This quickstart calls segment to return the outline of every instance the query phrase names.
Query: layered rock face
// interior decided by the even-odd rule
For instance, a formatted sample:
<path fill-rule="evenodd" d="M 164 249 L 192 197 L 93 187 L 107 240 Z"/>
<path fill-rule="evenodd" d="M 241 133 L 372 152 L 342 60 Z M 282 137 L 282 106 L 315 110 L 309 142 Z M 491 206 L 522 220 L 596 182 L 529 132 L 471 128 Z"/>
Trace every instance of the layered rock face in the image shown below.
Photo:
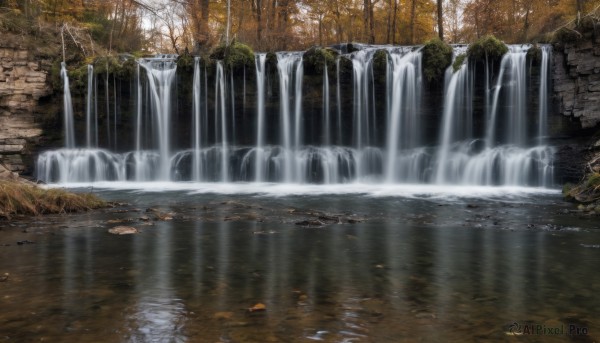
<path fill-rule="evenodd" d="M 39 138 L 42 134 L 42 129 L 36 118 L 40 98 L 50 95 L 53 92 L 47 77 L 52 63 L 48 60 L 39 60 L 31 51 L 15 46 L 3 46 L 0 42 L 0 162 L 4 163 L 11 172 L 29 172 L 30 165 L 23 156 L 28 156 L 31 146 L 37 144 Z"/>
<path fill-rule="evenodd" d="M 591 128 L 600 123 L 600 38 L 592 40 L 588 39 L 579 42 L 566 44 L 562 47 L 558 47 L 555 51 L 553 72 L 554 92 L 558 105 L 558 111 L 563 115 L 578 118 L 581 123 L 582 128 Z"/>

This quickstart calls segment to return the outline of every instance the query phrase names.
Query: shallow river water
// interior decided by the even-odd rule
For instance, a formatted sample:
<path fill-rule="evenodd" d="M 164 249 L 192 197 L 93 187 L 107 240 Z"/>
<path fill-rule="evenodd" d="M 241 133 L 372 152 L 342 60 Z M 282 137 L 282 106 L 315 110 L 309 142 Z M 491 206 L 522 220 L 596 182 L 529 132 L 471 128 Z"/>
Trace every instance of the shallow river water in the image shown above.
<path fill-rule="evenodd" d="M 207 187 L 178 184 L 142 191 L 125 186 L 91 190 L 108 200 L 119 202 L 115 207 L 83 214 L 43 216 L 0 221 L 0 341 L 19 342 L 381 342 L 598 342 L 600 338 L 600 217 L 574 211 L 576 206 L 562 201 L 559 192 L 532 190 L 392 188 L 304 187 L 302 191 L 272 185 Z M 118 225 L 130 225 L 141 231 L 134 235 L 111 235 L 107 230 Z"/>

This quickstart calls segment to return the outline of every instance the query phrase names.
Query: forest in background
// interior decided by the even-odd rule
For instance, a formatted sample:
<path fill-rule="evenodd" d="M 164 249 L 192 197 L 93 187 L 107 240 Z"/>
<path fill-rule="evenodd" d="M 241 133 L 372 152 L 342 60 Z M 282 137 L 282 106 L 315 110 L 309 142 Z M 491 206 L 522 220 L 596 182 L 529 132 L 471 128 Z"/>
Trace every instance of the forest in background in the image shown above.
<path fill-rule="evenodd" d="M 99 0 L 0 0 L 0 28 L 17 33 L 44 30 L 48 28 L 65 29 L 76 44 L 87 47 L 86 56 L 99 54 L 95 50 L 103 49 L 108 52 L 182 53 L 186 50 L 195 53 L 206 52 L 218 45 L 228 44 L 234 40 L 245 43 L 257 51 L 302 50 L 315 45 L 325 46 L 345 42 L 357 42 L 375 44 L 421 44 L 432 38 L 439 37 L 448 43 L 468 43 L 486 35 L 493 35 L 508 43 L 531 42 L 543 42 L 548 40 L 547 33 L 576 22 L 582 16 L 598 10 L 600 0 L 304 0 Z"/>

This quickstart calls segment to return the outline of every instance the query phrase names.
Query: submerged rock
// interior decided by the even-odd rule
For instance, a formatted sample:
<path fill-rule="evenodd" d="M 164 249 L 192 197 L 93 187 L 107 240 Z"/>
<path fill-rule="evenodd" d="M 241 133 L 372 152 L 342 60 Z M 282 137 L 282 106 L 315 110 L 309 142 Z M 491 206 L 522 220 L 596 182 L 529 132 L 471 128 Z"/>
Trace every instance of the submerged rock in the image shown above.
<path fill-rule="evenodd" d="M 136 228 L 128 226 L 118 226 L 108 230 L 109 233 L 117 235 L 121 235 L 136 234 L 140 232 L 136 229 Z"/>

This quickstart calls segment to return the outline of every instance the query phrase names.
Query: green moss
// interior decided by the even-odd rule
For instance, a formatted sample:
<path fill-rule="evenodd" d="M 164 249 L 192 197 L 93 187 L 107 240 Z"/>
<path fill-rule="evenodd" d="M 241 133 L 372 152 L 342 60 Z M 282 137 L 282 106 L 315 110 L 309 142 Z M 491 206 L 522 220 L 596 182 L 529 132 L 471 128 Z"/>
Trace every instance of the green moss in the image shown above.
<path fill-rule="evenodd" d="M 97 74 L 107 74 L 105 73 L 111 74 L 118 73 L 121 67 L 121 66 L 118 60 L 115 56 L 102 56 L 95 59 L 94 64 L 94 73 Z"/>
<path fill-rule="evenodd" d="M 441 80 L 444 74 L 445 69 L 452 63 L 452 48 L 447 44 L 437 38 L 435 38 L 426 43 L 422 50 L 423 66 L 423 71 L 424 75 L 429 82 Z"/>
<path fill-rule="evenodd" d="M 244 67 L 249 67 L 253 68 L 255 63 L 254 54 L 253 50 L 247 45 L 234 41 L 231 45 L 227 46 L 222 45 L 218 47 L 210 54 L 210 58 L 214 60 L 222 60 L 225 66 L 226 67 L 233 70 L 238 70 Z"/>
<path fill-rule="evenodd" d="M 52 65 L 50 71 L 50 79 L 53 89 L 57 90 L 62 88 L 62 82 L 60 74 L 61 70 L 61 61 L 59 60 L 55 60 Z"/>
<path fill-rule="evenodd" d="M 331 49 L 327 48 L 316 47 L 312 47 L 304 53 L 303 57 L 304 69 L 305 74 L 310 75 L 322 75 L 324 70 L 324 66 L 327 65 L 328 70 L 333 70 L 335 67 L 335 61 L 338 54 L 337 52 Z"/>
<path fill-rule="evenodd" d="M 477 60 L 485 60 L 486 58 L 494 60 L 499 60 L 504 54 L 508 52 L 508 48 L 505 44 L 495 37 L 491 35 L 488 35 L 481 38 L 469 46 L 467 52 L 468 57 Z"/>
<path fill-rule="evenodd" d="M 82 94 L 87 87 L 87 78 L 88 74 L 87 65 L 82 65 L 68 71 L 70 86 L 72 92 Z"/>
<path fill-rule="evenodd" d="M 459 54 L 455 59 L 452 65 L 453 67 L 453 71 L 456 72 L 460 69 L 465 62 L 467 58 L 467 54 L 465 53 L 461 53 L 463 54 Z"/>

